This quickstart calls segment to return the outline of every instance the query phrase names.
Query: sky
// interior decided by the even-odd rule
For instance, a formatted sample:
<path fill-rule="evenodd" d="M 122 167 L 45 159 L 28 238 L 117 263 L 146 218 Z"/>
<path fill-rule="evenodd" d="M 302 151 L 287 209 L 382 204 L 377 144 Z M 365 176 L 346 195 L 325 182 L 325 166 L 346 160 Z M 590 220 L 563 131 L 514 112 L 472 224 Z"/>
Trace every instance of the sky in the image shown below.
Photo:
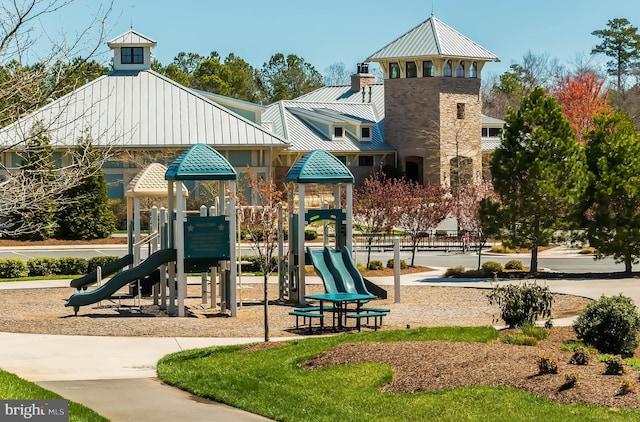
<path fill-rule="evenodd" d="M 600 39 L 590 34 L 593 30 L 606 28 L 607 20 L 625 17 L 635 26 L 640 26 L 640 2 L 633 0 L 543 0 L 535 1 L 499 0 L 432 0 L 370 0 L 366 1 L 340 0 L 307 1 L 301 0 L 113 0 L 113 9 L 107 21 L 107 41 L 132 28 L 158 42 L 153 54 L 160 63 L 168 65 L 181 50 L 205 55 L 216 50 L 223 58 L 231 52 L 259 69 L 274 53 L 294 54 L 303 58 L 323 74 L 331 64 L 343 62 L 349 71 L 355 70 L 356 64 L 430 17 L 433 10 L 435 17 L 500 57 L 500 63 L 489 63 L 484 69 L 483 77 L 498 75 L 506 71 L 512 63 L 521 62 L 524 55 L 529 51 L 537 55 L 546 54 L 568 67 L 580 56 L 587 57 Z M 50 35 L 62 28 L 71 35 L 77 33 L 100 2 L 96 0 L 76 0 L 75 4 L 40 21 Z M 597 64 L 606 63 L 606 57 L 598 57 Z M 111 55 L 104 53 L 105 63 Z"/>

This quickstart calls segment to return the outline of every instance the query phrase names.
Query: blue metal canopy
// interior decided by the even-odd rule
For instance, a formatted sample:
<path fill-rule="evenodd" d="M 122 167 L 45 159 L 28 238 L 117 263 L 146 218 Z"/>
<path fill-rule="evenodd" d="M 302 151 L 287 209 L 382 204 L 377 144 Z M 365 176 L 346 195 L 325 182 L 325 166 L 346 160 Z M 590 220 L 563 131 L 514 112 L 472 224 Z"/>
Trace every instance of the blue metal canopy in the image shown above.
<path fill-rule="evenodd" d="M 177 181 L 190 180 L 238 180 L 238 174 L 230 163 L 218 152 L 208 145 L 204 144 L 195 144 L 173 161 L 170 165 L 165 174 L 165 179 Z"/>
<path fill-rule="evenodd" d="M 354 177 L 347 167 L 337 158 L 330 153 L 324 150 L 313 150 L 293 165 L 287 174 L 286 179 L 287 182 L 293 182 L 303 184 L 325 184 L 354 183 Z"/>

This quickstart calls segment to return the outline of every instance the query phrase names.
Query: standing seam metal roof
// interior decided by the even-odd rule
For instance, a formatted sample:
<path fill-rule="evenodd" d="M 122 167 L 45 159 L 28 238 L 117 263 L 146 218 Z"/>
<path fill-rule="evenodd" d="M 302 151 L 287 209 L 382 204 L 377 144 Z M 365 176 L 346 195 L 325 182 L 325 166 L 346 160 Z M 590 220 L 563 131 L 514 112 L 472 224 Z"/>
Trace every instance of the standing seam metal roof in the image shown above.
<path fill-rule="evenodd" d="M 365 61 L 380 61 L 384 60 L 432 56 L 437 57 L 444 57 L 467 58 L 489 61 L 499 61 L 498 57 L 486 49 L 454 29 L 432 16 L 428 19 L 368 57 Z"/>
<path fill-rule="evenodd" d="M 39 120 L 49 129 L 48 136 L 55 147 L 71 147 L 90 130 L 94 145 L 120 147 L 183 147 L 192 145 L 197 142 L 223 147 L 272 146 L 286 148 L 287 142 L 260 126 L 171 80 L 150 70 L 135 71 L 114 71 L 91 82 L 4 128 L 0 129 L 0 145 L 11 146 Z"/>

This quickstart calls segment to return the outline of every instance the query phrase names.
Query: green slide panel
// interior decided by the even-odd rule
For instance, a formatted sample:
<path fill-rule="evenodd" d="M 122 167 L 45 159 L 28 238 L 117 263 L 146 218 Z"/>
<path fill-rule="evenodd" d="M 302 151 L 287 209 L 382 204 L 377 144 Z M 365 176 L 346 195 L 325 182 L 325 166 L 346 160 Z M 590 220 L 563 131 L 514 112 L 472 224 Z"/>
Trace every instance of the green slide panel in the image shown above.
<path fill-rule="evenodd" d="M 67 301 L 65 306 L 73 306 L 75 314 L 77 314 L 79 307 L 95 303 L 108 298 L 129 283 L 142 278 L 150 274 L 162 265 L 176 260 L 177 254 L 176 249 L 163 249 L 152 254 L 139 265 L 130 269 L 120 272 L 99 288 L 90 291 L 75 293 Z"/>
<path fill-rule="evenodd" d="M 334 294 L 340 292 L 333 276 L 325 261 L 324 254 L 322 250 L 313 250 L 307 247 L 307 254 L 310 258 L 313 266 L 316 272 L 321 278 L 325 287 L 326 293 Z"/>
<path fill-rule="evenodd" d="M 117 260 L 102 267 L 102 276 L 105 277 L 109 275 L 113 274 L 125 267 L 133 263 L 133 254 L 128 254 Z M 79 278 L 70 281 L 70 287 L 74 287 L 79 290 L 84 287 L 93 284 L 97 282 L 97 270 L 95 270 Z"/>
<path fill-rule="evenodd" d="M 362 293 L 362 292 L 356 290 L 355 281 L 350 273 L 344 264 L 341 252 L 325 247 L 324 250 L 324 256 L 329 268 L 337 282 L 338 287 L 341 292 L 353 294 Z"/>

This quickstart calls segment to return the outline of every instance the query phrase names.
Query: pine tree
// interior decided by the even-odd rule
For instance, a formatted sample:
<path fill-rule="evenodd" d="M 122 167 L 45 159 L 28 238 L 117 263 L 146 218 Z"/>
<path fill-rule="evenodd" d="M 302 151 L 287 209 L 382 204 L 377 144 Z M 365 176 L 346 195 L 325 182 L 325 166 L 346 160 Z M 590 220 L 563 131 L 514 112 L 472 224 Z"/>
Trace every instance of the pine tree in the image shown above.
<path fill-rule="evenodd" d="M 502 223 L 509 231 L 509 237 L 515 246 L 526 246 L 531 248 L 531 272 L 537 271 L 537 248 L 549 241 L 553 230 L 575 220 L 579 203 L 587 185 L 586 166 L 584 148 L 577 143 L 571 125 L 563 115 L 562 110 L 554 97 L 546 95 L 542 87 L 537 87 L 523 101 L 518 111 L 511 110 L 506 119 L 506 125 L 502 135 L 502 145 L 495 151 L 491 164 L 494 187 L 500 198 L 499 212 Z"/>
<path fill-rule="evenodd" d="M 585 209 L 585 215 L 587 219 L 588 238 L 591 246 L 596 248 L 600 257 L 612 255 L 617 262 L 624 262 L 626 273 L 632 272 L 632 264 L 637 263 L 640 256 L 640 138 L 636 133 L 634 125 L 629 116 L 621 112 L 599 115 L 595 120 L 595 129 L 589 133 L 590 141 L 587 145 L 586 153 L 590 176 L 590 181 Z"/>
<path fill-rule="evenodd" d="M 104 172 L 99 165 L 98 152 L 93 148 L 91 137 L 87 136 L 79 141 L 78 146 L 72 155 L 76 164 L 86 168 L 85 177 L 78 184 L 63 192 L 68 201 L 62 201 L 66 204 L 57 215 L 58 229 L 56 237 L 70 239 L 85 240 L 105 238 L 111 235 L 115 229 L 115 217 L 108 202 L 107 185 Z"/>
<path fill-rule="evenodd" d="M 45 240 L 53 236 L 55 229 L 55 214 L 58 208 L 54 199 L 44 193 L 51 191 L 56 183 L 56 167 L 53 155 L 53 150 L 46 132 L 38 123 L 32 130 L 32 136 L 27 140 L 24 151 L 19 154 L 21 157 L 20 166 L 13 180 L 24 189 L 28 189 L 38 201 L 17 209 L 9 214 L 5 223 L 7 232 L 12 233 L 12 237 L 21 240 Z"/>

